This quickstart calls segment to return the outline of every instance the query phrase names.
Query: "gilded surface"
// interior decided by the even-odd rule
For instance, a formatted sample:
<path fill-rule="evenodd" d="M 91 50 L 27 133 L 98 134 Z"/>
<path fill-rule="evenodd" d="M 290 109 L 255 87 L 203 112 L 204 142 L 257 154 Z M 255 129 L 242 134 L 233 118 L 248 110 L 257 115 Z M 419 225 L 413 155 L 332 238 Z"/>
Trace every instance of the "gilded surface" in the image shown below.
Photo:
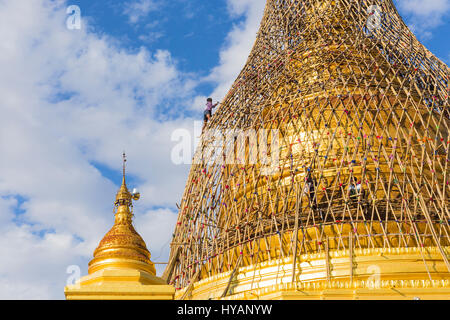
<path fill-rule="evenodd" d="M 295 282 L 291 282 L 292 274 L 292 258 L 276 259 L 260 263 L 256 266 L 252 265 L 241 267 L 235 276 L 230 278 L 231 272 L 227 272 L 214 276 L 205 278 L 195 283 L 188 295 L 189 299 L 302 299 L 323 299 L 327 298 L 360 299 L 450 299 L 450 279 L 445 265 L 435 247 L 426 247 L 426 256 L 422 256 L 420 248 L 366 249 L 358 249 L 353 252 L 352 271 L 353 276 L 350 276 L 349 259 L 349 250 L 338 251 L 334 250 L 329 253 L 330 280 L 327 279 L 326 260 L 325 253 L 305 254 L 300 256 L 296 266 L 298 271 Z M 186 292 L 186 288 L 177 292 L 175 299 L 180 299 Z M 423 258 L 431 266 L 429 270 L 424 267 Z M 222 296 L 231 278 L 231 282 L 227 294 Z"/>
<path fill-rule="evenodd" d="M 219 155 L 204 153 L 218 141 L 205 130 L 198 148 L 199 162 L 192 165 L 181 204 L 172 244 L 171 259 L 164 276 L 182 292 L 189 291 L 204 279 L 210 279 L 250 266 L 257 272 L 263 263 L 274 260 L 291 259 L 290 281 L 299 284 L 305 280 L 297 261 L 302 255 L 347 250 L 389 250 L 397 248 L 418 248 L 417 263 L 423 266 L 414 281 L 429 280 L 434 265 L 439 264 L 449 276 L 449 179 L 448 172 L 450 119 L 448 92 L 449 69 L 420 43 L 403 22 L 392 1 L 308 0 L 268 0 L 256 41 L 245 66 L 206 128 L 223 132 L 235 130 L 274 130 L 278 133 L 278 146 L 271 150 L 272 141 L 277 141 L 276 135 L 271 132 L 264 143 L 250 141 L 242 146 L 224 143 Z M 275 163 L 251 162 L 250 145 L 266 147 L 268 157 L 279 152 L 279 161 Z M 245 160 L 225 163 L 223 152 L 228 147 Z M 409 279 L 408 264 L 400 264 L 402 268 L 395 271 Z M 426 260 L 427 248 L 432 248 L 438 254 L 431 260 Z M 253 281 L 262 284 L 270 281 L 262 277 Z M 336 281 L 329 272 L 326 282 Z M 331 261 L 324 259 L 325 263 L 331 268 Z"/>
<path fill-rule="evenodd" d="M 125 182 L 125 164 L 122 184 L 117 194 L 115 204 L 115 223 L 111 229 L 100 242 L 94 253 L 94 257 L 89 264 L 89 274 L 83 277 L 74 284 L 65 287 L 66 300 L 101 300 L 105 299 L 122 300 L 132 299 L 137 300 L 173 300 L 175 291 L 174 287 L 169 285 L 156 275 L 154 264 L 150 261 L 150 254 L 144 241 L 134 228 L 132 222 L 132 200 L 139 199 L 139 194 L 130 194 Z"/>
<path fill-rule="evenodd" d="M 115 207 L 115 223 L 111 229 L 100 242 L 94 253 L 94 258 L 89 264 L 89 274 L 106 267 L 113 267 L 116 265 L 124 266 L 128 265 L 132 268 L 141 269 L 154 275 L 156 273 L 154 265 L 151 261 L 149 252 L 144 241 L 134 228 L 132 224 L 132 219 L 133 215 L 131 210 L 132 206 L 132 195 L 127 188 L 124 175 L 122 184 L 116 196 Z"/>

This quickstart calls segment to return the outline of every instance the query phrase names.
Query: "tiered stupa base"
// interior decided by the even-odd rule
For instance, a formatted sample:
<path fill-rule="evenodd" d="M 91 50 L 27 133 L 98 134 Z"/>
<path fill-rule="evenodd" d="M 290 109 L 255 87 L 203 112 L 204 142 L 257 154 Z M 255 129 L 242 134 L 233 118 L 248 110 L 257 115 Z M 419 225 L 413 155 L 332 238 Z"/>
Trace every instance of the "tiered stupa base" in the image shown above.
<path fill-rule="evenodd" d="M 174 299 L 188 298 L 196 300 L 205 299 L 258 300 L 325 299 L 397 299 L 450 299 L 450 281 L 447 268 L 439 251 L 435 247 L 411 248 L 371 249 L 355 249 L 350 257 L 349 250 L 331 250 L 327 258 L 325 253 L 307 254 L 299 256 L 296 263 L 296 283 L 292 283 L 292 272 L 293 268 L 292 257 L 277 259 L 258 264 L 240 267 L 230 282 L 231 270 L 202 280 L 195 283 L 191 291 L 185 294 L 187 287 L 177 292 Z M 228 286 L 227 295 L 223 294 Z"/>
<path fill-rule="evenodd" d="M 106 268 L 81 278 L 77 284 L 65 287 L 66 300 L 173 300 L 175 291 L 174 287 L 168 285 L 160 278 L 146 272 L 133 269 L 126 269 Z"/>

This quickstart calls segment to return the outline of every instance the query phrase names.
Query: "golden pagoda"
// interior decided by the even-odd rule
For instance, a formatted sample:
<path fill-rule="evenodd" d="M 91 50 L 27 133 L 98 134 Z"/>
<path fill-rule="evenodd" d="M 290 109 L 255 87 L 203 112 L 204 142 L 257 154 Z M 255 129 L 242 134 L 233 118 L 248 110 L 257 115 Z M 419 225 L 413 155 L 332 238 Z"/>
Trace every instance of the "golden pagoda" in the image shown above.
<path fill-rule="evenodd" d="M 404 23 L 391 0 L 356 1 L 350 0 L 268 0 L 256 41 L 245 66 L 203 133 L 181 202 L 168 265 L 163 276 L 176 290 L 175 299 L 450 299 L 449 228 L 449 98 L 449 68 L 422 45 Z M 264 149 L 255 162 L 253 148 Z M 269 132 L 264 140 L 258 140 L 261 132 Z M 249 143 L 236 144 L 242 135 Z"/>
<path fill-rule="evenodd" d="M 173 300 L 175 289 L 157 276 L 154 265 L 150 258 L 150 254 L 144 241 L 134 228 L 132 221 L 133 216 L 132 207 L 132 200 L 139 200 L 140 193 L 132 193 L 128 190 L 125 179 L 125 153 L 124 155 L 123 178 L 121 186 L 116 196 L 115 207 L 115 222 L 113 226 L 100 242 L 94 253 L 94 257 L 89 264 L 88 275 L 82 278 L 76 283 L 65 288 L 66 300 L 95 300 L 106 299 L 123 300 L 127 299 L 164 300 Z"/>

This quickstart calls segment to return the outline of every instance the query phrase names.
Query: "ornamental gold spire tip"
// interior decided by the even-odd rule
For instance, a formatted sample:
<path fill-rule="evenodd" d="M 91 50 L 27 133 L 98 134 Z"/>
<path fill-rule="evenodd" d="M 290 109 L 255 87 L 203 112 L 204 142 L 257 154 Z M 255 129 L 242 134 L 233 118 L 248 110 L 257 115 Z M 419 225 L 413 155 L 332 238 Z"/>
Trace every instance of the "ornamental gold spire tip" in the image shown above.
<path fill-rule="evenodd" d="M 126 155 L 125 150 L 122 155 L 123 161 L 123 179 L 122 181 L 124 181 L 121 183 L 125 185 L 126 167 L 126 163 L 127 159 L 126 160 Z"/>
<path fill-rule="evenodd" d="M 134 228 L 132 222 L 133 215 L 132 208 L 132 200 L 138 200 L 140 195 L 137 191 L 130 192 L 126 185 L 125 170 L 126 156 L 124 151 L 123 156 L 123 175 L 122 184 L 116 196 L 115 207 L 115 221 L 113 226 L 109 232 L 104 236 L 94 253 L 94 258 L 89 264 L 89 274 L 107 267 L 125 267 L 145 271 L 155 275 L 155 270 L 154 266 L 150 259 L 150 254 L 144 241 Z"/>
<path fill-rule="evenodd" d="M 124 151 L 122 155 L 123 161 L 123 173 L 122 184 L 116 196 L 115 206 L 125 205 L 130 206 L 131 204 L 131 200 L 133 196 L 129 191 L 126 184 L 126 161 L 127 161 L 125 152 Z"/>

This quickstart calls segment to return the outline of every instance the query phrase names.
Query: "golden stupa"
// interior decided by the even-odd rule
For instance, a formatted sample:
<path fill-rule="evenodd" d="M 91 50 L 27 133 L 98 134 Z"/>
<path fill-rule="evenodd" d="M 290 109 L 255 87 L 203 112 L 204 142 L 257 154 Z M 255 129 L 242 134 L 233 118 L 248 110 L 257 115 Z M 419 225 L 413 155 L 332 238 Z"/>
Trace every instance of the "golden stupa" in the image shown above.
<path fill-rule="evenodd" d="M 391 0 L 356 1 L 350 0 L 268 0 L 259 32 L 245 67 L 205 129 L 187 181 L 171 246 L 170 260 L 163 276 L 176 290 L 175 299 L 450 299 L 449 228 L 449 99 L 449 69 L 420 43 L 403 22 Z M 249 143 L 235 144 L 242 136 L 249 138 Z M 266 141 L 258 139 L 261 132 L 268 132 Z M 258 148 L 259 155 L 255 161 L 253 148 Z"/>
<path fill-rule="evenodd" d="M 138 200 L 141 195 L 137 193 L 133 194 L 128 190 L 125 179 L 125 153 L 124 155 L 123 178 L 121 186 L 116 196 L 115 207 L 115 221 L 113 226 L 100 242 L 94 253 L 94 257 L 89 264 L 88 275 L 82 278 L 76 283 L 65 288 L 66 299 L 75 299 L 84 300 L 91 299 L 95 300 L 104 299 L 122 299 L 173 300 L 175 289 L 157 276 L 154 265 L 150 258 L 150 254 L 142 237 L 138 234 L 133 226 L 132 200 Z"/>

